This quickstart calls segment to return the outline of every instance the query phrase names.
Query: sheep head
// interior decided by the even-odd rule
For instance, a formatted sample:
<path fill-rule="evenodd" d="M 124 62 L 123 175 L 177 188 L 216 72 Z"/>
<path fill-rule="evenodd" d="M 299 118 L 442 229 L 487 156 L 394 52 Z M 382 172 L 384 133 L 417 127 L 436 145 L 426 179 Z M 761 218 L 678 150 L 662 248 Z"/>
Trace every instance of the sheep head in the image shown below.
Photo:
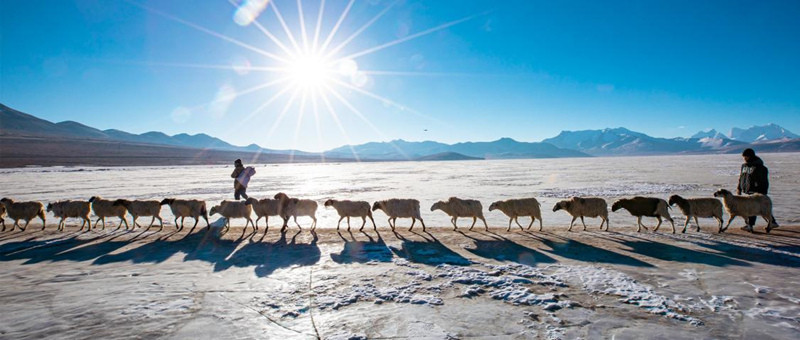
<path fill-rule="evenodd" d="M 620 209 L 623 208 L 623 204 L 628 200 L 625 199 L 622 199 L 615 201 L 612 206 L 612 212 L 615 212 Z"/>
<path fill-rule="evenodd" d="M 681 196 L 677 195 L 671 195 L 668 200 L 668 204 L 671 206 L 673 206 L 681 201 L 683 201 L 683 199 Z"/>
<path fill-rule="evenodd" d="M 491 203 L 491 204 L 488 209 L 490 211 L 492 211 L 496 209 L 500 209 L 498 208 L 498 204 L 502 201 L 498 201 Z"/>
<path fill-rule="evenodd" d="M 442 210 L 442 208 L 445 204 L 446 203 L 442 201 L 438 201 L 432 205 L 430 209 L 432 211 L 438 210 Z"/>
<path fill-rule="evenodd" d="M 331 199 L 329 199 L 325 201 L 324 204 L 325 207 L 328 207 L 333 205 L 335 201 Z"/>
<path fill-rule="evenodd" d="M 99 196 L 92 196 L 89 200 L 90 203 L 94 202 L 98 200 L 103 199 Z"/>
<path fill-rule="evenodd" d="M 48 203 L 47 208 L 46 206 L 46 211 L 49 212 L 51 212 L 53 208 L 53 204 L 52 203 Z"/>
<path fill-rule="evenodd" d="M 160 205 L 170 205 L 174 203 L 175 199 L 173 198 L 164 198 L 160 203 Z"/>
<path fill-rule="evenodd" d="M 282 200 L 282 201 L 288 199 L 289 197 L 285 193 L 281 192 L 275 194 L 273 198 L 275 199 Z"/>
<path fill-rule="evenodd" d="M 131 201 L 122 199 L 116 199 L 118 200 L 114 201 L 112 205 L 115 206 L 124 206 L 127 208 L 131 203 Z"/>
<path fill-rule="evenodd" d="M 570 208 L 571 203 L 572 202 L 564 200 L 566 201 L 560 201 L 555 204 L 552 210 L 554 212 L 555 212 L 562 209 L 566 210 Z"/>
<path fill-rule="evenodd" d="M 378 209 L 382 209 L 382 206 L 380 201 L 375 201 L 372 207 L 372 211 L 377 211 Z"/>
<path fill-rule="evenodd" d="M 729 191 L 725 189 L 720 189 L 714 193 L 713 196 L 716 197 L 723 197 L 728 196 L 733 194 Z"/>
<path fill-rule="evenodd" d="M 250 205 L 254 204 L 258 202 L 258 200 L 252 197 L 245 199 L 245 205 Z"/>
<path fill-rule="evenodd" d="M 210 215 L 213 215 L 219 212 L 220 206 L 218 205 L 216 206 L 212 206 L 212 207 L 209 212 Z"/>

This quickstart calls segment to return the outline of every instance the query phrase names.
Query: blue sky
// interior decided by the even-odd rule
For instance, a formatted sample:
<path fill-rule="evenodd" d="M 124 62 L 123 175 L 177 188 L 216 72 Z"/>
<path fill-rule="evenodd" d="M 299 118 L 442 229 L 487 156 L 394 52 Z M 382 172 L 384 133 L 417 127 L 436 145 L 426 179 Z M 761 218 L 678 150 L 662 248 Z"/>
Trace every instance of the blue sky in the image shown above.
<path fill-rule="evenodd" d="M 274 0 L 250 25 L 234 20 L 237 7 L 226 1 L 66 1 L 8 0 L 0 2 L 0 103 L 52 121 L 73 120 L 102 129 L 115 128 L 131 132 L 207 133 L 242 146 L 253 142 L 268 148 L 316 151 L 347 144 L 396 139 L 454 142 L 494 140 L 503 137 L 535 142 L 563 131 L 623 126 L 658 137 L 686 136 L 711 127 L 725 132 L 734 128 L 775 123 L 800 133 L 800 1 L 406 1 L 355 0 L 326 48 L 328 52 L 365 27 L 328 61 L 366 51 L 324 70 L 334 81 L 304 85 L 291 66 L 299 57 L 271 6 L 275 5 L 300 48 L 304 48 L 296 0 Z M 326 0 L 317 47 L 332 30 L 350 2 L 344 0 Z M 309 45 L 313 42 L 321 1 L 301 2 Z M 291 55 L 267 36 L 257 24 L 287 48 Z"/>

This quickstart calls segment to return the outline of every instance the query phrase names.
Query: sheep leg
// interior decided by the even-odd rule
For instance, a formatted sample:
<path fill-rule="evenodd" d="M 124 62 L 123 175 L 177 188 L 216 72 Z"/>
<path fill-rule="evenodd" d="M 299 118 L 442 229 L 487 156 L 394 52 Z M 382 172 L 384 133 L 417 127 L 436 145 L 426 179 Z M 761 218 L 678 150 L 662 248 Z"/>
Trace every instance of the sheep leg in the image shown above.
<path fill-rule="evenodd" d="M 472 229 L 476 223 L 477 219 L 478 218 L 473 216 L 473 223 L 471 227 L 470 228 L 471 231 Z"/>
<path fill-rule="evenodd" d="M 659 228 L 662 223 L 662 218 L 660 216 L 656 216 L 656 217 L 658 221 L 658 223 L 656 227 L 654 228 L 654 232 L 657 232 Z"/>
<path fill-rule="evenodd" d="M 521 230 L 523 230 L 523 226 L 519 223 L 518 218 L 520 216 L 516 216 L 515 215 L 514 220 L 518 226 L 519 226 Z"/>
<path fill-rule="evenodd" d="M 457 230 L 457 217 L 452 217 L 451 220 L 451 224 L 453 224 L 454 228 L 454 230 Z M 468 229 L 471 230 L 472 230 L 472 228 Z"/>
<path fill-rule="evenodd" d="M 488 231 L 488 225 L 485 219 L 486 218 L 481 217 L 481 219 L 483 222 L 485 226 L 485 230 Z"/>
<path fill-rule="evenodd" d="M 584 217 L 585 216 L 581 215 L 580 218 L 584 228 L 583 227 L 583 231 L 586 231 L 586 227 L 584 219 Z"/>
<path fill-rule="evenodd" d="M 772 214 L 765 214 L 761 217 L 764 218 L 767 223 L 767 226 L 765 230 L 767 234 L 768 233 L 771 231 L 773 223 L 772 224 L 773 217 L 770 215 Z"/>
<path fill-rule="evenodd" d="M 543 229 L 543 222 L 541 218 L 540 216 L 539 220 L 538 218 L 540 226 L 539 231 L 542 231 Z M 533 220 L 533 217 L 532 218 Z"/>
<path fill-rule="evenodd" d="M 192 230 L 194 230 L 199 221 L 199 218 L 197 217 L 193 218 L 195 219 L 195 224 L 193 225 Z M 228 221 L 225 222 L 229 223 L 229 219 Z M 182 225 L 183 223 L 183 218 L 182 220 Z"/>
<path fill-rule="evenodd" d="M 337 223 L 337 230 L 340 230 L 340 224 L 341 222 L 344 218 L 344 216 L 341 216 Z"/>
<path fill-rule="evenodd" d="M 182 230 L 184 226 L 185 216 L 183 216 L 182 218 L 181 216 L 181 220 L 180 229 L 178 230 Z"/>
<path fill-rule="evenodd" d="M 574 223 L 576 221 L 577 217 L 578 216 L 573 216 L 573 218 L 568 229 L 568 231 L 571 231 Z"/>
<path fill-rule="evenodd" d="M 699 222 L 697 216 L 694 217 L 696 226 L 696 231 L 699 232 L 700 230 Z"/>
<path fill-rule="evenodd" d="M 299 228 L 302 230 L 301 226 L 299 224 L 296 219 L 297 216 L 295 216 L 297 215 L 293 216 L 293 219 L 295 223 L 298 227 Z"/>
<path fill-rule="evenodd" d="M 94 224 L 94 228 L 96 228 L 97 225 L 101 219 L 101 217 L 98 217 Z"/>
<path fill-rule="evenodd" d="M 350 226 L 351 228 L 350 221 L 350 216 L 347 216 L 347 219 L 348 229 L 346 230 L 350 231 Z"/>
<path fill-rule="evenodd" d="M 366 223 L 366 217 L 364 216 L 362 216 L 362 225 L 359 230 L 359 231 L 363 231 L 363 229 Z"/>
<path fill-rule="evenodd" d="M 672 233 L 675 234 L 676 232 L 675 224 L 673 219 L 669 216 L 665 218 L 671 223 L 672 229 Z"/>
<path fill-rule="evenodd" d="M 21 229 L 24 231 L 26 229 L 30 222 L 30 220 L 26 220 L 25 226 Z"/>
<path fill-rule="evenodd" d="M 528 226 L 527 229 L 527 230 L 531 230 L 530 229 L 532 226 L 535 220 L 535 219 L 532 215 L 531 217 L 531 221 Z M 522 227 L 520 225 L 520 227 L 522 231 Z"/>
<path fill-rule="evenodd" d="M 160 227 L 159 231 L 163 230 L 163 220 L 160 216 L 156 216 L 159 220 L 160 224 Z"/>
<path fill-rule="evenodd" d="M 508 226 L 507 231 L 508 232 L 510 231 L 513 218 L 509 218 Z"/>
<path fill-rule="evenodd" d="M 690 217 L 688 216 L 686 216 L 686 218 L 683 230 L 682 229 L 682 233 L 685 233 L 690 220 Z"/>
<path fill-rule="evenodd" d="M 264 216 L 258 216 L 256 220 L 255 221 L 256 229 L 257 227 L 257 225 L 258 221 Z"/>
<path fill-rule="evenodd" d="M 129 223 L 128 225 L 126 218 L 125 220 L 124 216 L 120 216 L 121 222 L 121 223 L 123 222 L 125 223 L 125 227 L 127 231 L 129 227 Z M 134 229 L 133 227 L 132 229 Z"/>
<path fill-rule="evenodd" d="M 721 227 L 721 222 L 720 225 L 720 230 L 719 228 L 718 233 L 721 233 L 728 229 L 729 226 L 733 220 L 736 216 L 731 216 L 728 221 L 728 222 L 724 228 Z"/>
<path fill-rule="evenodd" d="M 309 216 L 312 218 L 313 222 L 311 228 L 312 231 L 316 229 L 317 221 L 316 217 L 314 216 Z"/>
<path fill-rule="evenodd" d="M 412 230 L 416 220 L 413 216 L 412 218 L 412 223 L 409 229 L 410 232 Z M 396 218 L 395 219 L 396 221 Z"/>
<path fill-rule="evenodd" d="M 426 227 L 423 220 L 420 218 L 419 218 L 423 228 L 423 232 L 427 231 L 426 230 Z"/>
<path fill-rule="evenodd" d="M 715 218 L 718 222 L 719 226 L 719 230 L 721 230 L 722 229 L 723 221 L 722 217 L 718 216 L 715 216 Z"/>
<path fill-rule="evenodd" d="M 642 228 L 641 220 L 641 216 L 638 216 L 637 223 L 637 232 L 641 232 L 641 226 Z"/>
<path fill-rule="evenodd" d="M 373 218 L 370 214 L 368 217 L 369 217 L 373 225 L 375 231 L 376 229 L 377 231 L 377 227 Z"/>

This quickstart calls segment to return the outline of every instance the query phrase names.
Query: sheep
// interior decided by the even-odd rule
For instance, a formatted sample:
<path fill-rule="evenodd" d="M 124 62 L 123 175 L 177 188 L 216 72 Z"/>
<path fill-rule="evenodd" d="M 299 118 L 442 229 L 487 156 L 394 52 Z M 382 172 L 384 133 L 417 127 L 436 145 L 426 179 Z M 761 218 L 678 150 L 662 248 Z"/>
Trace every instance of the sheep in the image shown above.
<path fill-rule="evenodd" d="M 251 205 L 253 210 L 257 216 L 257 218 L 255 221 L 255 226 L 257 230 L 257 224 L 260 218 L 264 217 L 268 229 L 268 216 L 281 216 L 281 212 L 282 208 L 281 201 L 276 199 L 266 199 L 258 200 L 254 198 L 250 197 L 244 203 L 248 205 Z"/>
<path fill-rule="evenodd" d="M 584 217 L 594 218 L 599 217 L 601 218 L 600 230 L 603 230 L 604 222 L 606 226 L 605 230 L 608 231 L 609 227 L 609 221 L 607 204 L 605 200 L 601 198 L 591 197 L 573 197 L 570 199 L 557 202 L 552 209 L 554 213 L 559 210 L 563 210 L 570 214 L 573 218 L 568 230 L 570 232 L 576 219 L 580 217 L 585 232 L 586 228 Z"/>
<path fill-rule="evenodd" d="M 670 216 L 668 211 L 669 206 L 665 200 L 658 198 L 636 196 L 630 199 L 620 199 L 613 203 L 612 208 L 614 212 L 622 208 L 626 209 L 632 215 L 637 217 L 637 232 L 641 232 L 641 227 L 645 227 L 647 231 L 647 227 L 642 225 L 641 220 L 642 216 L 655 217 L 658 219 L 658 224 L 653 231 L 657 231 L 662 223 L 662 217 L 667 220 L 672 224 L 672 232 L 675 233 L 675 227 L 673 219 Z"/>
<path fill-rule="evenodd" d="M 209 213 L 210 215 L 219 214 L 226 218 L 225 226 L 227 231 L 230 227 L 230 220 L 233 218 L 245 218 L 247 222 L 244 227 L 245 230 L 248 223 L 253 224 L 254 230 L 258 230 L 251 218 L 252 210 L 252 206 L 241 201 L 230 201 L 224 200 L 218 205 L 212 207 Z"/>
<path fill-rule="evenodd" d="M 703 217 L 707 218 L 711 217 L 715 218 L 719 223 L 719 229 L 722 229 L 723 219 L 722 204 L 718 199 L 712 198 L 692 198 L 686 199 L 678 195 L 673 195 L 669 197 L 668 203 L 671 206 L 677 205 L 686 217 L 685 225 L 681 233 L 685 233 L 691 217 L 694 218 L 696 225 L 696 231 L 701 231 L 697 217 Z"/>
<path fill-rule="evenodd" d="M 288 220 L 291 216 L 299 229 L 300 226 L 296 219 L 299 216 L 307 216 L 313 219 L 311 230 L 314 230 L 316 226 L 317 220 L 315 216 L 318 205 L 314 200 L 291 198 L 284 193 L 279 193 L 274 196 L 274 199 L 281 201 L 282 216 L 284 223 L 281 230 L 288 228 Z"/>
<path fill-rule="evenodd" d="M 123 206 L 114 206 L 114 201 L 104 199 L 99 196 L 93 196 L 88 200 L 91 204 L 92 210 L 98 218 L 95 223 L 94 228 L 101 219 L 104 223 L 102 229 L 105 229 L 105 217 L 118 217 L 121 219 L 118 229 L 124 222 L 126 230 L 130 227 L 129 226 L 125 218 L 125 214 L 127 213 L 127 209 Z"/>
<path fill-rule="evenodd" d="M 197 226 L 200 216 L 204 218 L 207 224 L 207 228 L 211 229 L 208 219 L 208 214 L 205 201 L 199 200 L 189 200 L 170 198 L 168 198 L 161 200 L 160 205 L 169 205 L 172 212 L 175 217 L 174 223 L 179 231 L 183 229 L 184 223 L 184 219 L 187 217 L 191 217 L 195 219 L 195 223 L 192 228 L 193 229 Z M 179 228 L 176 220 L 181 217 L 181 223 Z"/>
<path fill-rule="evenodd" d="M 1 198 L 0 202 L 3 206 L 7 214 L 7 216 L 14 220 L 14 224 L 11 230 L 12 231 L 19 225 L 18 223 L 20 219 L 24 219 L 26 222 L 24 227 L 20 226 L 20 230 L 24 231 L 32 219 L 39 217 L 42 221 L 42 230 L 44 230 L 46 225 L 46 220 L 44 206 L 39 202 L 30 201 L 26 202 L 15 202 L 9 198 Z M 3 231 L 5 231 L 5 225 L 3 221 Z"/>
<path fill-rule="evenodd" d="M 489 207 L 489 211 L 499 210 L 509 217 L 509 221 L 507 231 L 510 231 L 512 219 L 514 220 L 522 231 L 523 228 L 518 221 L 518 216 L 527 216 L 531 217 L 531 221 L 528 227 L 529 231 L 535 220 L 538 219 L 540 223 L 539 231 L 543 229 L 540 208 L 540 203 L 534 198 L 523 198 L 521 199 L 511 199 L 493 202 Z"/>
<path fill-rule="evenodd" d="M 3 227 L 3 231 L 5 230 L 5 226 L 4 217 L 6 217 L 6 213 L 5 206 L 2 204 L 0 204 L 0 225 L 1 223 Z"/>
<path fill-rule="evenodd" d="M 348 225 L 348 232 L 350 229 L 350 217 L 362 217 L 362 227 L 358 230 L 362 231 L 366 223 L 366 218 L 369 217 L 373 224 L 374 229 L 377 230 L 377 228 L 373 218 L 371 208 L 369 203 L 365 201 L 335 200 L 330 199 L 324 202 L 324 207 L 329 207 L 331 206 L 336 210 L 340 217 L 339 221 L 337 223 L 337 229 L 339 231 L 340 223 L 346 216 Z"/>
<path fill-rule="evenodd" d="M 454 226 L 454 230 L 457 230 L 457 217 L 473 217 L 473 223 L 469 230 L 473 229 L 479 217 L 482 220 L 485 226 L 485 230 L 488 230 L 488 225 L 486 222 L 482 212 L 482 205 L 479 200 L 464 199 L 460 199 L 456 197 L 451 197 L 446 201 L 438 201 L 431 206 L 431 211 L 440 210 L 451 216 L 451 222 Z"/>
<path fill-rule="evenodd" d="M 123 199 L 119 199 L 113 202 L 114 206 L 124 206 L 133 219 L 134 226 L 139 226 L 136 220 L 140 216 L 152 216 L 148 229 L 153 225 L 155 219 L 159 219 L 160 225 L 160 230 L 163 230 L 163 221 L 160 216 L 161 206 L 160 201 L 154 200 L 148 200 L 144 201 L 140 200 L 136 200 L 132 201 Z"/>
<path fill-rule="evenodd" d="M 70 217 L 77 218 L 82 218 L 82 223 L 79 230 L 83 230 L 84 225 L 88 225 L 87 230 L 89 230 L 91 226 L 91 222 L 89 216 L 91 210 L 90 207 L 90 203 L 86 201 L 72 201 L 68 200 L 66 201 L 61 201 L 48 204 L 46 210 L 48 212 L 53 212 L 53 216 L 61 218 L 58 225 L 58 230 L 63 232 L 65 225 L 65 219 Z"/>
<path fill-rule="evenodd" d="M 380 209 L 389 217 L 388 222 L 394 232 L 396 224 L 396 219 L 400 217 L 403 218 L 412 218 L 412 224 L 408 231 L 411 231 L 417 219 L 422 223 L 423 233 L 426 229 L 424 222 L 420 215 L 420 204 L 418 200 L 414 199 L 388 199 L 390 200 L 375 201 L 372 207 L 372 212 Z"/>
<path fill-rule="evenodd" d="M 762 194 L 756 194 L 744 196 L 738 195 L 734 195 L 729 191 L 725 189 L 720 189 L 714 193 L 714 197 L 722 197 L 726 210 L 730 216 L 728 222 L 724 228 L 720 228 L 719 232 L 725 232 L 735 217 L 740 216 L 745 220 L 746 224 L 749 216 L 762 216 L 767 222 L 766 232 L 768 233 L 773 229 L 777 227 L 773 222 L 772 207 L 771 199 L 767 196 Z M 747 231 L 752 232 L 752 226 L 748 225 Z"/>

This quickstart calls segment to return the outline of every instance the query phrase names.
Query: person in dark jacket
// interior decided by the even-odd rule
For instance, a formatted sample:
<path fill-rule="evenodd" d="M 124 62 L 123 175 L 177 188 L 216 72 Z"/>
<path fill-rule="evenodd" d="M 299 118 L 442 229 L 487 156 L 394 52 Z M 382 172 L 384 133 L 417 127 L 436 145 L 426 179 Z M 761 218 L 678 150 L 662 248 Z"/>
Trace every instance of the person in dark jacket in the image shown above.
<path fill-rule="evenodd" d="M 240 197 L 246 199 L 249 197 L 246 193 L 247 186 L 251 177 L 255 174 L 255 169 L 251 167 L 244 167 L 242 163 L 241 159 L 237 159 L 234 163 L 235 168 L 231 175 L 231 178 L 234 178 L 234 198 L 239 201 Z"/>
<path fill-rule="evenodd" d="M 762 158 L 757 157 L 753 149 L 748 148 L 743 151 L 742 155 L 744 162 L 741 167 L 739 181 L 737 188 L 737 195 L 758 193 L 767 195 L 769 187 L 768 174 L 768 170 L 764 165 Z M 748 218 L 748 223 L 742 229 L 751 231 L 756 221 L 756 216 L 752 216 Z M 773 216 L 773 228 L 777 228 L 778 225 Z"/>

